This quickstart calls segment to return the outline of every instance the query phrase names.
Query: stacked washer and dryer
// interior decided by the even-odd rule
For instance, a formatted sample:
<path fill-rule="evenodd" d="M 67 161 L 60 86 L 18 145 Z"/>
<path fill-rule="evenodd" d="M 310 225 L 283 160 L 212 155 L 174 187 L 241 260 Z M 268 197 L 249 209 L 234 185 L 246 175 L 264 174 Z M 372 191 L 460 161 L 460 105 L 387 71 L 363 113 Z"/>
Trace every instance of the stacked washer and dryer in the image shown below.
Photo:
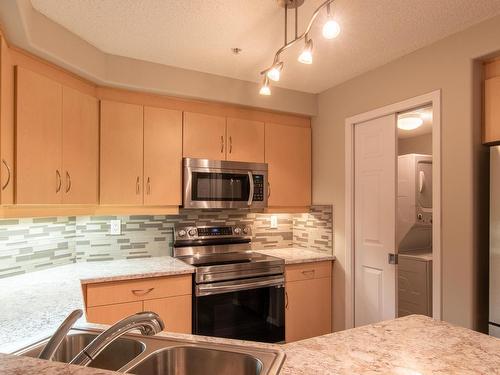
<path fill-rule="evenodd" d="M 397 225 L 398 261 L 398 317 L 414 314 L 419 314 L 432 316 L 432 156 L 420 154 L 407 154 L 398 156 L 398 205 Z"/>

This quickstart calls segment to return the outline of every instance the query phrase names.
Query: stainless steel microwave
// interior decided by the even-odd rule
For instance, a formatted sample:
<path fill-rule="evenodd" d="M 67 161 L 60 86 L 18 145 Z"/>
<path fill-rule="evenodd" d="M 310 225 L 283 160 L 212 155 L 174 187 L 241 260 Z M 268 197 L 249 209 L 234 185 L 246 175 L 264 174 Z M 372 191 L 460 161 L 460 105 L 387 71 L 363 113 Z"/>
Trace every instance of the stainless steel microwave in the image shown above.
<path fill-rule="evenodd" d="M 254 163 L 227 161 L 220 161 L 203 159 L 183 158 L 183 208 L 267 208 L 268 190 L 268 166 L 264 163 Z"/>

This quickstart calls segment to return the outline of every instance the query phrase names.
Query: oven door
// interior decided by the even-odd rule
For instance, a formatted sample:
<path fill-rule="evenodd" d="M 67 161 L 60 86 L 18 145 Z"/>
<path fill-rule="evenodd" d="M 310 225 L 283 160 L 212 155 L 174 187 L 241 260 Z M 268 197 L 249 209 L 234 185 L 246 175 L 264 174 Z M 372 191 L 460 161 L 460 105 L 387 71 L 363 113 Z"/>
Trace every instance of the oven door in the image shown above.
<path fill-rule="evenodd" d="M 267 170 L 235 169 L 193 166 L 185 164 L 183 173 L 184 185 L 184 208 L 265 208 L 267 205 Z M 245 167 L 246 163 L 237 163 L 237 164 Z M 203 160 L 199 161 L 208 163 L 212 161 Z M 231 162 L 224 162 L 225 165 Z"/>
<path fill-rule="evenodd" d="M 284 280 L 283 276 L 269 276 L 242 280 L 196 285 L 193 312 L 193 333 L 200 335 L 274 343 L 284 342 L 285 336 L 285 309 Z"/>

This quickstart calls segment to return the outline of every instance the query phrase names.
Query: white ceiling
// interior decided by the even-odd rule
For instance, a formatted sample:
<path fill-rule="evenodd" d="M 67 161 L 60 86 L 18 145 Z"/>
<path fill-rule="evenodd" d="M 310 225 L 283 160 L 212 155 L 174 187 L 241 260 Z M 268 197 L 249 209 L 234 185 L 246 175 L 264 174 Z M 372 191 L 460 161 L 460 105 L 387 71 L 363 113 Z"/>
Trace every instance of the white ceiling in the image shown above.
<path fill-rule="evenodd" d="M 275 5 L 277 0 L 37 0 L 31 0 L 33 8 L 107 53 L 251 81 L 257 81 L 261 70 L 271 63 L 275 51 L 283 42 L 283 10 Z M 315 48 L 313 65 L 307 66 L 295 61 L 300 48 L 293 48 L 284 53 L 285 68 L 279 86 L 306 92 L 317 93 L 413 51 L 492 16 L 500 13 L 500 0 L 336 0 L 335 16 L 342 28 L 341 36 L 331 42 L 321 38 L 322 15 L 312 33 Z M 314 10 L 324 0 L 306 0 L 299 13 L 299 34 Z M 241 55 L 233 55 L 231 47 L 243 48 Z"/>

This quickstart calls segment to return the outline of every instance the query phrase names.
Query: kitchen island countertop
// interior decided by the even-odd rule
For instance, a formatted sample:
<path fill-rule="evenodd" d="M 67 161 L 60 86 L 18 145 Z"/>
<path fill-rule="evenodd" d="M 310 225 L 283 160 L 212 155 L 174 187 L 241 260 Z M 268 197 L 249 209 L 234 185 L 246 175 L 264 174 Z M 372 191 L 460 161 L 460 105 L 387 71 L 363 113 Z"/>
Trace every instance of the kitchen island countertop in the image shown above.
<path fill-rule="evenodd" d="M 285 352 L 286 358 L 280 375 L 375 374 L 415 375 L 420 374 L 500 374 L 500 340 L 492 337 L 422 316 L 415 315 L 406 317 L 287 344 L 281 347 Z M 5 355 L 0 355 L 0 373 L 7 375 L 15 375 L 36 373 L 42 375 L 56 374 L 75 375 L 101 375 L 117 373 L 96 369 L 80 367 L 28 358 L 22 358 Z M 228 342 L 254 346 L 269 345 L 225 339 L 207 338 L 211 342 Z M 184 337 L 189 341 L 194 335 L 171 335 L 165 332 L 164 336 Z"/>

